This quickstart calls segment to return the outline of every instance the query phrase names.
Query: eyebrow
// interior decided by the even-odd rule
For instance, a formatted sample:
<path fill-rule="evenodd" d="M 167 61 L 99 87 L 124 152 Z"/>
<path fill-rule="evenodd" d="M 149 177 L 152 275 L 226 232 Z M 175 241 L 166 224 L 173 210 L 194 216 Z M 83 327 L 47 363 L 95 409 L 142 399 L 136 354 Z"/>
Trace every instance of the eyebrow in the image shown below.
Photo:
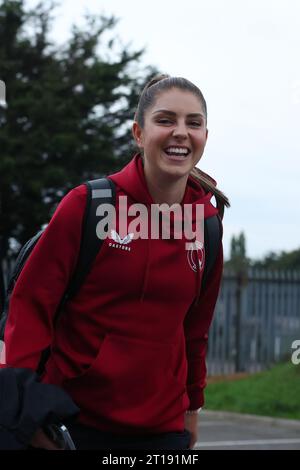
<path fill-rule="evenodd" d="M 165 109 L 160 109 L 156 111 L 151 114 L 163 113 L 168 114 L 174 116 L 176 116 L 176 113 L 172 111 Z M 204 118 L 204 115 L 200 113 L 191 113 L 187 115 L 187 117 L 191 117 L 195 118 L 200 117 Z"/>

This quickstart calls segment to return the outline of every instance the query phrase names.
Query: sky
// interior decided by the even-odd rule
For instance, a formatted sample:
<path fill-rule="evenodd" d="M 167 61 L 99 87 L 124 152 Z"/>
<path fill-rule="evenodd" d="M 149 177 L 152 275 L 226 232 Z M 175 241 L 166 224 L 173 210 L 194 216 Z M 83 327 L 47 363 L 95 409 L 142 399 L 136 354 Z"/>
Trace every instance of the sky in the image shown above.
<path fill-rule="evenodd" d="M 231 238 L 243 231 L 246 237 L 247 256 L 258 259 L 270 252 L 290 251 L 300 248 L 300 59 L 300 2 L 295 0 L 152 0 L 147 2 L 140 0 L 61 0 L 59 5 L 53 12 L 54 20 L 50 38 L 61 45 L 68 40 L 72 23 L 83 27 L 85 13 L 112 15 L 120 19 L 112 32 L 131 50 L 146 49 L 140 65 L 154 65 L 162 72 L 175 76 L 182 76 L 194 82 L 204 94 L 208 107 L 208 123 L 209 135 L 207 145 L 199 167 L 216 179 L 219 187 L 230 199 L 231 207 L 224 215 L 224 254 L 229 257 Z M 37 5 L 37 1 L 27 0 L 27 6 Z"/>

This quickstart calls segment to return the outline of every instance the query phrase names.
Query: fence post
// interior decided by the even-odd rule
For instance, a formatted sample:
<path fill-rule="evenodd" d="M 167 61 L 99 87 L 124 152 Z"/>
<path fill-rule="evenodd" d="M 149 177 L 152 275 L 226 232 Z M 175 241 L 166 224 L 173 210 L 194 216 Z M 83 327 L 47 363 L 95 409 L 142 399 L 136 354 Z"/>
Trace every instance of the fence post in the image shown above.
<path fill-rule="evenodd" d="M 235 337 L 235 352 L 236 350 L 235 359 L 235 372 L 241 372 L 245 369 L 243 349 L 243 344 L 242 337 L 243 331 L 244 307 L 244 291 L 248 282 L 247 269 L 245 268 L 237 271 L 236 280 L 236 314 Z"/>

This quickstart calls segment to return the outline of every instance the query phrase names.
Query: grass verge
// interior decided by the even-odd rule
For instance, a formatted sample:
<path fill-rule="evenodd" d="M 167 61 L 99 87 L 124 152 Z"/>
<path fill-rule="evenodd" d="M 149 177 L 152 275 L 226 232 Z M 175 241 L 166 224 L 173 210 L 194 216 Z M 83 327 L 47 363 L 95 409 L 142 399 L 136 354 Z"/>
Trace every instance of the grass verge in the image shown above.
<path fill-rule="evenodd" d="M 295 419 L 300 419 L 300 365 L 294 365 L 291 363 L 281 363 L 276 365 L 267 371 L 232 380 L 226 380 L 214 382 L 212 377 L 206 388 L 205 401 L 205 409 L 216 410 L 229 411 L 259 415 Z"/>

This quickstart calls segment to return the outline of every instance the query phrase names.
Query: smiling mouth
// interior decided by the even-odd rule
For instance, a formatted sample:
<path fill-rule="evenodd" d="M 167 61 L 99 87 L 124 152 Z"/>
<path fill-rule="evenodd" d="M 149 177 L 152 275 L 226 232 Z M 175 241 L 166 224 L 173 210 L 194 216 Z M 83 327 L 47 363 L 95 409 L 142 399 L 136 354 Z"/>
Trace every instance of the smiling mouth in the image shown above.
<path fill-rule="evenodd" d="M 189 148 L 187 147 L 177 147 L 173 146 L 172 148 L 171 146 L 164 149 L 164 153 L 170 158 L 178 160 L 184 160 L 191 152 Z"/>

